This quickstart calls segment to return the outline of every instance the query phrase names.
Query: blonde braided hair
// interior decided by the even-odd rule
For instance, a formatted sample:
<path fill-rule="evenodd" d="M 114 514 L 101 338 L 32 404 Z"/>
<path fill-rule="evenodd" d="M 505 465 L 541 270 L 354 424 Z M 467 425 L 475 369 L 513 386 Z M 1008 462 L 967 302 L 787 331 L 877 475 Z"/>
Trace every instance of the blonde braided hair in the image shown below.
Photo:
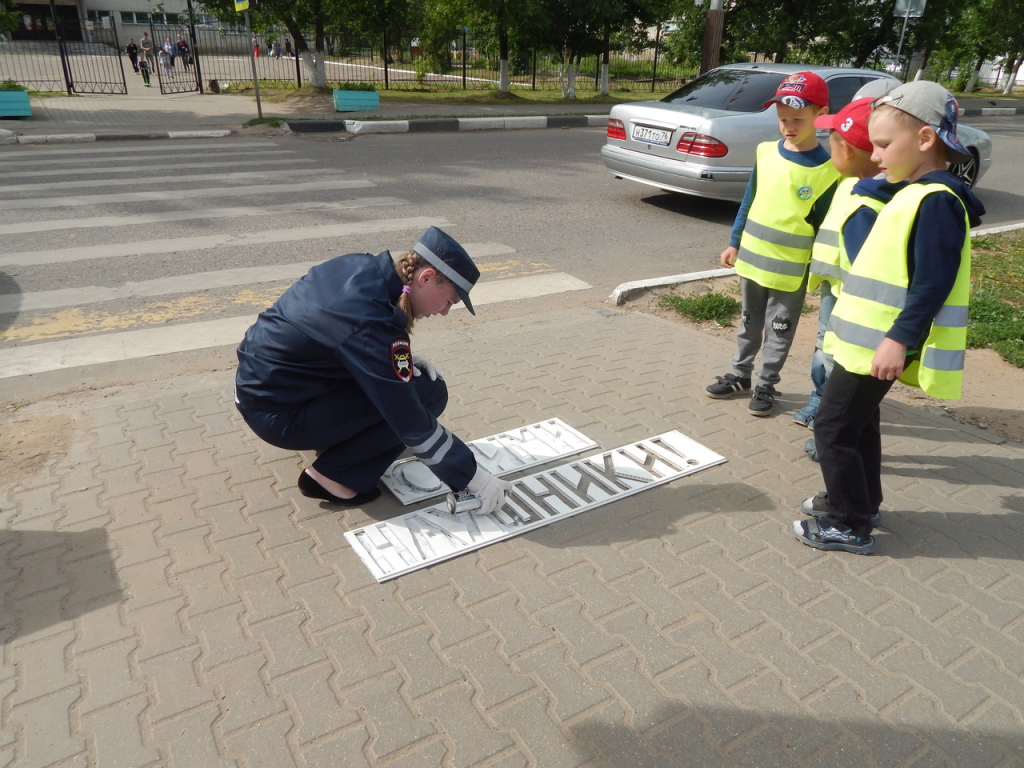
<path fill-rule="evenodd" d="M 396 268 L 403 285 L 410 286 L 418 272 L 424 268 L 434 268 L 418 254 L 413 251 L 409 251 L 398 259 L 396 263 Z M 403 291 L 400 295 L 396 305 L 408 318 L 406 329 L 407 333 L 411 334 L 415 321 L 411 305 L 411 298 L 408 292 Z M 447 282 L 447 278 L 435 269 L 437 280 L 442 283 Z"/>

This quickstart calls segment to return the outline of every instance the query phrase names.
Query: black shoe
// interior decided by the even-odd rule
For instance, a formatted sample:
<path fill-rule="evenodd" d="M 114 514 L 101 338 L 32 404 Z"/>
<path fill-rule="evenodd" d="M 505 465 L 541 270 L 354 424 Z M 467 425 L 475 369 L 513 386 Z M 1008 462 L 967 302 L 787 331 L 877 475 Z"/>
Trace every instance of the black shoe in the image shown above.
<path fill-rule="evenodd" d="M 769 416 L 772 414 L 776 393 L 774 387 L 770 385 L 757 385 L 748 407 L 753 415 L 760 416 Z"/>
<path fill-rule="evenodd" d="M 369 493 L 358 493 L 352 498 L 343 498 L 335 496 L 328 491 L 313 478 L 302 470 L 298 479 L 298 488 L 303 496 L 327 501 L 341 506 L 356 507 L 376 500 L 381 494 L 380 488 L 375 488 Z"/>
<path fill-rule="evenodd" d="M 800 511 L 809 516 L 817 518 L 821 518 L 826 515 L 828 508 L 827 504 L 828 494 L 826 490 L 821 490 L 814 496 L 804 500 L 800 506 Z M 881 516 L 878 511 L 871 516 L 870 521 L 873 526 L 877 527 L 881 522 Z"/>
<path fill-rule="evenodd" d="M 716 382 L 706 387 L 706 392 L 709 397 L 717 399 L 728 399 L 749 392 L 751 385 L 751 378 L 740 378 L 731 373 L 726 375 L 716 377 Z"/>

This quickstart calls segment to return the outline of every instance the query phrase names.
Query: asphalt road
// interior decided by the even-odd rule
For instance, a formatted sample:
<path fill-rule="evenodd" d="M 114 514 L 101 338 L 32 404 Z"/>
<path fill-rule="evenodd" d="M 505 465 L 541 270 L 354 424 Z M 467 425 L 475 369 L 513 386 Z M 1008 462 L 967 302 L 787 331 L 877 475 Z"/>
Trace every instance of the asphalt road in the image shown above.
<path fill-rule="evenodd" d="M 562 276 L 589 284 L 590 289 L 543 292 L 534 298 L 496 301 L 479 313 L 484 319 L 528 317 L 533 311 L 601 302 L 621 282 L 716 267 L 736 211 L 736 205 L 686 197 L 611 178 L 599 159 L 603 130 L 571 129 L 499 132 L 377 135 L 350 140 L 336 136 L 282 136 L 201 142 L 134 142 L 87 146 L 6 147 L 0 163 L 0 352 L 20 347 L 44 350 L 65 342 L 133 332 L 253 316 L 305 270 L 272 280 L 259 270 L 322 260 L 347 251 L 406 250 L 429 223 L 439 222 L 462 242 L 479 244 L 487 282 Z M 136 381 L 233 365 L 233 343 L 220 346 L 3 379 L 15 402 L 56 392 Z M 1004 117 L 971 121 L 994 136 L 996 163 L 976 190 L 988 208 L 985 227 L 1024 220 L 1024 203 L 1015 171 L 1024 161 L 1024 121 Z M 475 320 L 464 312 L 432 323 L 471 325 Z"/>

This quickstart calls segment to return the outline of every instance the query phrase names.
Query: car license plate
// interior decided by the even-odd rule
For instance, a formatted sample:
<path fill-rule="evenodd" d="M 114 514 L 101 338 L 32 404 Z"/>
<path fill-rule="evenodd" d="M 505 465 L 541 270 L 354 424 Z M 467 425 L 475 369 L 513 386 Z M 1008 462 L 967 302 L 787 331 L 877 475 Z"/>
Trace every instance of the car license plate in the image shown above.
<path fill-rule="evenodd" d="M 667 146 L 670 142 L 671 132 L 639 125 L 635 125 L 633 128 L 632 138 L 637 141 Z"/>

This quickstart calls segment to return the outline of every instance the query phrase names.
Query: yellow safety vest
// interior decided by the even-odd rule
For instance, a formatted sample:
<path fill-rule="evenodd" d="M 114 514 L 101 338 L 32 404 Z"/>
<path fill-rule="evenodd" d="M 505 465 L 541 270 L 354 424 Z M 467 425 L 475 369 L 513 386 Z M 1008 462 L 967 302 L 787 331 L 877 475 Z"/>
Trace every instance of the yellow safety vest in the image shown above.
<path fill-rule="evenodd" d="M 782 157 L 776 140 L 759 144 L 757 151 L 755 192 L 742 235 L 735 267 L 738 274 L 755 282 L 766 288 L 792 292 L 799 290 L 804 278 L 815 237 L 814 227 L 806 221 L 816 200 L 841 176 L 831 161 L 812 168 L 799 165 Z"/>
<path fill-rule="evenodd" d="M 842 292 L 833 310 L 823 347 L 848 371 L 869 376 L 874 353 L 904 307 L 909 284 L 907 253 L 910 233 L 918 210 L 924 198 L 931 194 L 952 191 L 941 183 L 910 184 L 899 192 L 883 209 L 848 273 L 843 276 Z M 934 320 L 921 351 L 905 370 L 899 381 L 920 388 L 936 398 L 957 399 L 961 395 L 968 315 L 971 261 L 970 237 L 965 237 L 961 250 L 961 260 L 954 286 Z M 964 218 L 968 230 L 970 226 L 965 206 Z"/>
<path fill-rule="evenodd" d="M 808 290 L 814 290 L 823 282 L 830 282 L 832 294 L 838 296 L 841 289 L 842 275 L 849 271 L 850 265 L 842 232 L 843 227 L 853 214 L 863 207 L 869 207 L 877 213 L 885 206 L 883 202 L 870 196 L 854 193 L 853 189 L 860 179 L 856 177 L 846 177 L 839 183 L 829 210 L 819 229 L 813 246 L 809 267 Z"/>

